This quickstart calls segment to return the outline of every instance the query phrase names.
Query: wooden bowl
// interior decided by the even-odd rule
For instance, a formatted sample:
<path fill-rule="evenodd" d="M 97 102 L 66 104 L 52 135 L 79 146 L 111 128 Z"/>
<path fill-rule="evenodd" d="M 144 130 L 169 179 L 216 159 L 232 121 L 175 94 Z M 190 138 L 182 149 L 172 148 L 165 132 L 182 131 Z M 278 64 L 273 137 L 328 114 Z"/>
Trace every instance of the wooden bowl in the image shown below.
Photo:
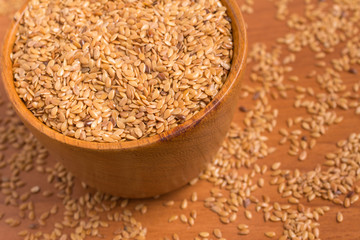
<path fill-rule="evenodd" d="M 235 0 L 223 0 L 232 22 L 234 45 L 234 52 L 231 69 L 226 82 L 214 99 L 202 110 L 191 119 L 170 130 L 158 135 L 134 141 L 114 143 L 106 143 L 88 142 L 68 137 L 48 127 L 37 119 L 26 107 L 16 92 L 13 81 L 12 63 L 10 58 L 19 22 L 14 21 L 4 41 L 1 63 L 2 67 L 2 79 L 5 90 L 16 112 L 26 126 L 49 150 L 53 155 L 57 156 L 60 162 L 77 177 L 91 186 L 101 191 L 122 197 L 137 198 L 142 198 L 154 196 L 165 193 L 185 185 L 199 174 L 212 159 L 221 145 L 229 128 L 237 103 L 241 79 L 246 65 L 247 43 L 245 24 L 239 7 Z"/>

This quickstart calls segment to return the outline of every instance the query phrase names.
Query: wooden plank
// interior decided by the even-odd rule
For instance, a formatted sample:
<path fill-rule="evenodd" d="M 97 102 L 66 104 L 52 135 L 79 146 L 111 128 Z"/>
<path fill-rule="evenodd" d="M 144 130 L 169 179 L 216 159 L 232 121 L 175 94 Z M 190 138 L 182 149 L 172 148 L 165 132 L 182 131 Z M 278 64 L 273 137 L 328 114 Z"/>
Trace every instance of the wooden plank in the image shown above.
<path fill-rule="evenodd" d="M 201 232 L 206 231 L 211 233 L 214 228 L 220 228 L 225 239 L 265 239 L 264 232 L 275 231 L 279 237 L 282 232 L 283 223 L 264 223 L 262 214 L 254 212 L 254 204 L 249 206 L 254 216 L 250 221 L 244 218 L 243 209 L 239 210 L 236 222 L 226 225 L 221 223 L 217 215 L 204 206 L 203 200 L 210 196 L 209 192 L 213 187 L 209 182 L 200 181 L 193 186 L 187 186 L 157 199 L 135 200 L 131 201 L 128 208 L 133 209 L 138 203 L 145 203 L 148 209 L 146 214 L 135 213 L 134 217 L 148 230 L 147 239 L 162 239 L 167 236 L 170 240 L 173 233 L 177 233 L 181 239 L 193 239 Z M 328 127 L 325 135 L 320 137 L 315 148 L 309 152 L 306 160 L 301 162 L 287 154 L 288 144 L 279 146 L 278 141 L 282 138 L 278 133 L 279 129 L 286 126 L 286 121 L 289 117 L 306 116 L 306 112 L 293 107 L 295 92 L 290 90 L 288 98 L 275 100 L 269 98 L 269 103 L 273 108 L 279 110 L 279 115 L 277 119 L 277 125 L 273 132 L 265 135 L 269 137 L 268 146 L 276 146 L 277 151 L 265 158 L 258 161 L 259 165 L 266 164 L 270 167 L 273 162 L 281 161 L 283 169 L 298 169 L 303 172 L 314 169 L 318 164 L 322 164 L 326 153 L 336 151 L 336 142 L 342 139 L 346 139 L 353 132 L 359 133 L 360 118 L 354 114 L 354 109 L 346 111 L 337 109 L 335 112 L 340 116 L 344 116 L 344 120 L 339 124 Z M 311 202 L 301 201 L 306 207 L 316 208 L 322 206 L 330 206 L 331 210 L 320 218 L 320 238 L 329 240 L 342 239 L 359 239 L 360 231 L 358 224 L 360 213 L 360 202 L 356 203 L 349 208 L 344 208 L 324 200 L 316 200 Z M 269 51 L 274 46 L 277 38 L 286 34 L 289 30 L 285 23 L 275 19 L 275 10 L 274 3 L 266 0 L 260 0 L 255 2 L 253 14 L 245 14 L 245 18 L 248 24 L 249 50 L 256 42 L 265 43 Z M 312 87 L 319 92 L 318 85 L 315 80 L 306 78 L 307 73 L 318 68 L 314 66 L 315 60 L 311 51 L 305 50 L 298 54 L 296 62 L 290 65 L 295 69 L 290 75 L 297 75 L 300 79 L 297 85 Z M 4 205 L 4 195 L 0 193 L 0 213 L 4 211 L 5 215 L 0 222 L 1 239 L 22 239 L 15 236 L 20 230 L 27 229 L 31 221 L 25 220 L 19 227 L 10 228 L 4 223 L 4 219 L 10 217 L 17 217 L 18 212 L 17 208 Z M 21 193 L 38 184 L 42 190 L 51 190 L 55 192 L 52 185 L 46 183 L 46 176 L 33 171 L 20 176 L 27 183 Z M 46 198 L 36 194 L 30 197 L 35 204 L 37 215 L 56 204 L 60 206 L 59 212 L 64 211 L 60 200 L 55 197 Z M 267 184 L 265 188 L 256 191 L 254 195 L 260 199 L 262 195 L 268 195 L 272 201 L 286 203 L 286 199 L 281 198 L 274 187 Z M 197 210 L 195 225 L 191 227 L 177 220 L 169 224 L 168 219 L 173 215 L 185 214 L 189 216 L 191 210 Z M 62 214 L 58 213 L 55 217 L 50 217 L 45 226 L 37 229 L 43 232 L 50 232 L 53 228 L 53 224 L 62 220 Z M 112 233 L 123 227 L 121 223 L 116 223 L 99 231 L 108 239 L 112 239 Z M 349 90 L 355 82 L 359 82 L 358 76 L 349 74 L 342 74 L 342 78 Z M 184 210 L 180 209 L 180 205 L 184 198 L 189 199 L 193 192 L 197 192 L 199 201 L 193 203 L 189 202 L 188 208 Z M 239 236 L 236 226 L 240 223 L 248 224 L 251 233 L 247 236 Z M 254 104 L 251 96 L 244 99 L 239 97 L 238 107 L 244 106 L 250 110 Z M 0 19 L 0 36 L 3 36 L 10 19 L 3 15 Z M 239 111 L 234 118 L 234 122 L 243 127 L 244 112 Z M 303 1 L 293 1 L 290 7 L 298 12 L 303 10 Z M 249 64 L 244 85 L 255 86 L 250 80 L 250 75 L 253 64 Z M 78 183 L 73 195 L 80 196 L 86 193 Z M 344 220 L 341 224 L 336 222 L 336 214 L 340 210 L 344 216 Z M 175 203 L 173 207 L 164 207 L 162 203 L 172 199 Z M 48 160 L 48 166 L 53 166 L 56 162 L 51 155 Z M 0 169 L 0 177 L 7 175 L 8 169 Z M 239 174 L 244 174 L 250 171 L 244 168 L 239 170 Z M 336 48 L 334 54 L 339 56 L 340 48 Z M 270 177 L 267 173 L 264 178 L 267 183 Z M 0 111 L 4 111 L 6 106 L 2 105 Z M 9 151 L 5 153 L 9 155 L 13 153 Z M 118 207 L 116 211 L 122 211 Z M 216 239 L 211 235 L 210 239 Z"/>

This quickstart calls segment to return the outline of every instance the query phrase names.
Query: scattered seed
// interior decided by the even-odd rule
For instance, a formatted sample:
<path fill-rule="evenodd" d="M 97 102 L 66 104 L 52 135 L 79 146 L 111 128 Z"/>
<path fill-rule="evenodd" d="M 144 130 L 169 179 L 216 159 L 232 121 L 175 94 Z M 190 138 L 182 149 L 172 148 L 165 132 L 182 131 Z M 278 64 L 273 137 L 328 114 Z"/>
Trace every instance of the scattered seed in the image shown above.
<path fill-rule="evenodd" d="M 260 188 L 262 188 L 264 186 L 264 182 L 265 182 L 263 178 L 259 178 L 258 182 L 257 183 Z"/>
<path fill-rule="evenodd" d="M 216 228 L 213 230 L 213 232 L 214 236 L 219 239 L 222 238 L 222 233 L 220 229 Z"/>
<path fill-rule="evenodd" d="M 20 225 L 21 221 L 16 219 L 11 218 L 7 218 L 6 220 L 5 218 L 5 223 L 11 227 L 16 227 Z"/>
<path fill-rule="evenodd" d="M 172 236 L 173 240 L 180 240 L 180 238 L 178 234 L 176 233 L 175 232 Z"/>
<path fill-rule="evenodd" d="M 264 235 L 269 238 L 272 238 L 276 236 L 276 233 L 274 232 L 265 232 Z"/>
<path fill-rule="evenodd" d="M 279 169 L 281 165 L 281 162 L 276 162 L 272 165 L 271 169 L 274 171 Z"/>
<path fill-rule="evenodd" d="M 173 206 L 175 202 L 173 200 L 169 200 L 171 201 L 168 201 L 162 204 L 165 206 Z"/>
<path fill-rule="evenodd" d="M 351 68 L 347 71 L 352 74 L 357 75 L 358 71 L 356 69 L 352 68 Z"/>
<path fill-rule="evenodd" d="M 343 220 L 343 214 L 341 212 L 337 212 L 336 219 L 338 223 L 341 223 Z"/>
<path fill-rule="evenodd" d="M 29 229 L 37 229 L 38 227 L 38 225 L 36 224 L 30 224 L 29 227 Z"/>
<path fill-rule="evenodd" d="M 237 227 L 240 231 L 241 230 L 248 229 L 249 228 L 248 225 L 244 224 L 238 224 Z"/>
<path fill-rule="evenodd" d="M 180 208 L 182 209 L 186 209 L 188 205 L 188 203 L 187 199 L 184 199 L 181 204 Z"/>
<path fill-rule="evenodd" d="M 196 202 L 198 199 L 198 197 L 197 192 L 193 192 L 191 196 L 191 200 L 192 202 Z"/>
<path fill-rule="evenodd" d="M 349 208 L 351 204 L 351 202 L 350 198 L 345 198 L 344 202 L 344 206 L 345 208 Z"/>
<path fill-rule="evenodd" d="M 200 237 L 205 238 L 209 237 L 211 235 L 207 232 L 200 232 L 199 235 Z"/>
<path fill-rule="evenodd" d="M 176 221 L 178 219 L 178 215 L 172 215 L 168 220 L 169 223 Z"/>
<path fill-rule="evenodd" d="M 196 219 L 197 217 L 197 211 L 195 210 L 191 210 L 190 215 L 192 218 Z"/>
<path fill-rule="evenodd" d="M 251 200 L 248 198 L 247 198 L 243 200 L 243 204 L 244 208 L 246 208 L 251 204 Z"/>
<path fill-rule="evenodd" d="M 299 160 L 302 161 L 304 161 L 307 157 L 307 152 L 306 151 L 302 151 L 299 156 Z"/>
<path fill-rule="evenodd" d="M 250 230 L 248 229 L 243 229 L 239 231 L 239 235 L 248 235 L 250 232 Z"/>
<path fill-rule="evenodd" d="M 181 214 L 180 217 L 181 222 L 186 223 L 188 222 L 188 218 L 185 216 L 187 215 Z"/>
<path fill-rule="evenodd" d="M 252 219 L 252 214 L 249 210 L 245 210 L 245 217 L 248 219 Z"/>
<path fill-rule="evenodd" d="M 23 230 L 19 232 L 18 231 L 18 236 L 25 237 L 27 235 L 28 235 L 29 232 L 27 230 Z"/>
<path fill-rule="evenodd" d="M 32 193 L 38 193 L 40 191 L 40 187 L 39 186 L 35 186 L 31 188 L 30 191 Z"/>
<path fill-rule="evenodd" d="M 359 200 L 359 195 L 357 194 L 355 194 L 351 197 L 350 202 L 352 204 L 353 204 Z"/>
<path fill-rule="evenodd" d="M 196 223 L 195 222 L 194 218 L 190 217 L 188 219 L 188 223 L 191 227 L 192 226 Z"/>

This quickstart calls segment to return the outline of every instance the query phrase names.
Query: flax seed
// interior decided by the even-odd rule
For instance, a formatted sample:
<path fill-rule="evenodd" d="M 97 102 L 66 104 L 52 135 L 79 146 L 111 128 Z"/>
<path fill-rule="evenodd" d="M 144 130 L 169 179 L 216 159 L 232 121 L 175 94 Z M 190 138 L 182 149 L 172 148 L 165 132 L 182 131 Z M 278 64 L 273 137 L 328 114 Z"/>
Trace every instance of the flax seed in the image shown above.
<path fill-rule="evenodd" d="M 186 209 L 188 205 L 188 203 L 187 199 L 184 199 L 181 204 L 180 208 L 182 209 Z"/>
<path fill-rule="evenodd" d="M 338 223 L 341 223 L 343 220 L 343 214 L 341 212 L 337 212 L 336 219 Z"/>
<path fill-rule="evenodd" d="M 173 206 L 175 202 L 173 200 L 169 200 L 171 201 L 168 201 L 162 204 L 165 206 Z"/>
<path fill-rule="evenodd" d="M 35 186 L 31 188 L 30 191 L 31 193 L 35 193 L 34 194 L 39 192 L 40 191 L 40 187 L 39 186 Z"/>
<path fill-rule="evenodd" d="M 200 237 L 205 238 L 209 237 L 211 235 L 207 232 L 200 232 L 199 235 Z"/>
<path fill-rule="evenodd" d="M 222 238 L 222 233 L 220 229 L 217 228 L 213 230 L 213 233 L 215 237 L 219 239 Z"/>
<path fill-rule="evenodd" d="M 252 219 L 252 214 L 249 210 L 245 210 L 245 217 L 248 219 Z"/>
<path fill-rule="evenodd" d="M 275 171 L 279 169 L 281 165 L 281 162 L 277 162 L 273 164 L 271 168 L 274 172 Z"/>
<path fill-rule="evenodd" d="M 176 221 L 178 219 L 178 215 L 172 215 L 168 220 L 169 223 Z"/>
<path fill-rule="evenodd" d="M 302 151 L 300 154 L 298 159 L 301 161 L 304 161 L 307 157 L 307 152 L 306 151 Z"/>
<path fill-rule="evenodd" d="M 275 232 L 265 232 L 264 235 L 269 238 L 272 238 L 276 236 Z"/>
<path fill-rule="evenodd" d="M 181 214 L 180 217 L 181 222 L 186 223 L 188 222 L 188 218 L 185 216 L 187 215 Z"/>
<path fill-rule="evenodd" d="M 239 231 L 239 235 L 248 235 L 250 232 L 250 230 L 248 229 L 243 229 Z"/>

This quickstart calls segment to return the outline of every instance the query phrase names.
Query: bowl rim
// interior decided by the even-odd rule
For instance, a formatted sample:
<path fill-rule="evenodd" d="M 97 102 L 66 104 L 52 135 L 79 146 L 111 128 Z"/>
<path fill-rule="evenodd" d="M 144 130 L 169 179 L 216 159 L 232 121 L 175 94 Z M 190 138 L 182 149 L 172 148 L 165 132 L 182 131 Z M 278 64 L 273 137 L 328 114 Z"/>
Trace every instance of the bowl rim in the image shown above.
<path fill-rule="evenodd" d="M 200 122 L 210 113 L 216 109 L 221 102 L 230 92 L 236 83 L 240 80 L 240 76 L 245 69 L 248 43 L 247 36 L 246 25 L 238 3 L 234 0 L 220 0 L 226 6 L 228 14 L 231 19 L 233 38 L 234 44 L 233 57 L 230 71 L 226 79 L 224 84 L 220 90 L 205 108 L 201 110 L 190 119 L 171 129 L 156 135 L 139 139 L 138 140 L 108 143 L 98 142 L 91 142 L 67 136 L 47 126 L 37 118 L 33 114 L 25 105 L 16 92 L 13 82 L 12 62 L 10 58 L 15 40 L 20 18 L 17 20 L 13 19 L 5 37 L 3 42 L 1 58 L 2 78 L 3 85 L 10 101 L 17 113 L 23 121 L 30 124 L 44 134 L 52 139 L 74 147 L 99 151 L 132 149 L 149 146 L 155 143 L 161 142 L 173 139 L 177 136 L 195 127 Z M 18 12 L 22 16 L 27 6 L 28 0 Z"/>

